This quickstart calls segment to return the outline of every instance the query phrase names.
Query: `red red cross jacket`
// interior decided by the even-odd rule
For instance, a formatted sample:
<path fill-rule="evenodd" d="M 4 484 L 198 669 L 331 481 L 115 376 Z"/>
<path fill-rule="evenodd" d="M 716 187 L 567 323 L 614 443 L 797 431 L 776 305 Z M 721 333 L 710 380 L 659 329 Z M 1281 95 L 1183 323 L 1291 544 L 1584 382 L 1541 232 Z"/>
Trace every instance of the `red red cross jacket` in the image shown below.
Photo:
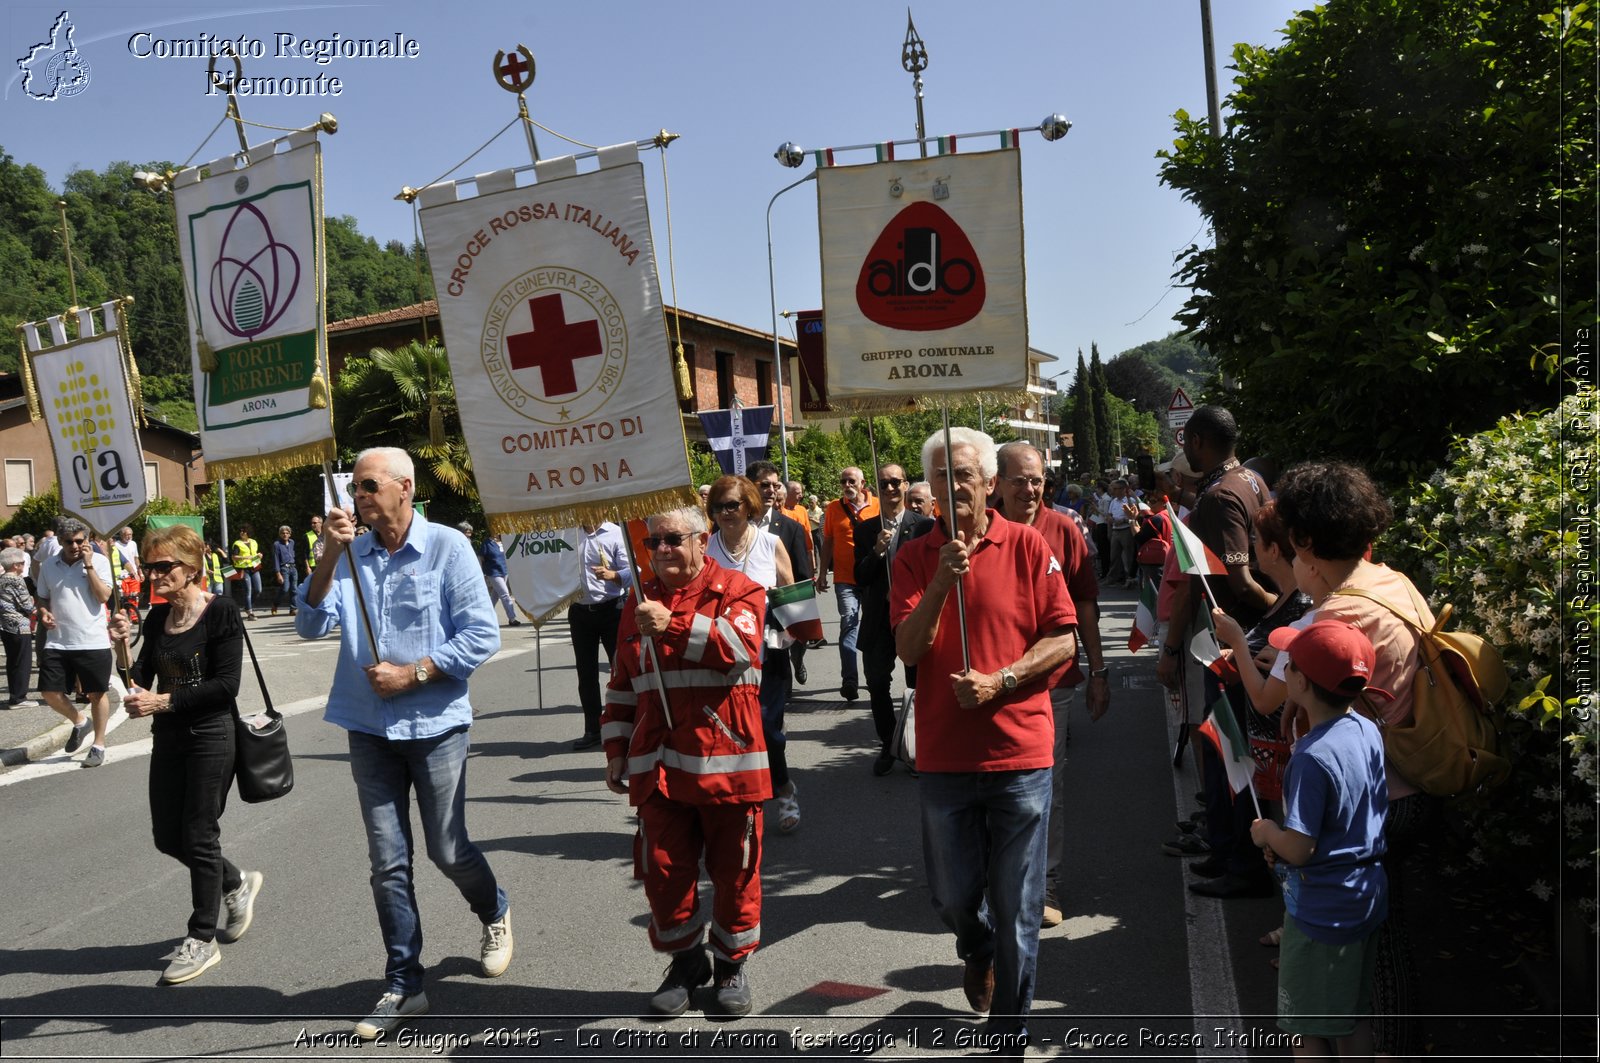
<path fill-rule="evenodd" d="M 743 574 L 723 568 L 707 556 L 703 571 L 684 588 L 674 591 L 655 579 L 644 584 L 647 596 L 668 606 L 673 615 L 667 631 L 652 639 L 669 699 L 671 725 L 662 710 L 656 676 L 635 621 L 636 599 L 631 596 L 623 611 L 601 728 L 607 760 L 626 755 L 630 805 L 641 806 L 653 790 L 682 803 L 758 802 L 773 797 L 758 698 L 766 591 Z"/>

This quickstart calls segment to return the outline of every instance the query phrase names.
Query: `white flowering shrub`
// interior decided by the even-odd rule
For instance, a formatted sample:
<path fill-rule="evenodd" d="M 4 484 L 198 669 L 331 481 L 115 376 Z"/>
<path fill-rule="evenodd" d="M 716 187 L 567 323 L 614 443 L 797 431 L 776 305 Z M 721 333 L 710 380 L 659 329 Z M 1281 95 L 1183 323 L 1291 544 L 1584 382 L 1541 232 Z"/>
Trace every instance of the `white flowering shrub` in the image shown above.
<path fill-rule="evenodd" d="M 1554 895 L 1553 851 L 1564 854 L 1564 874 L 1593 931 L 1597 924 L 1593 897 L 1597 795 L 1600 784 L 1600 704 L 1595 689 L 1595 639 L 1600 623 L 1600 588 L 1596 582 L 1595 441 L 1600 425 L 1594 389 L 1586 388 L 1544 414 L 1509 416 L 1489 431 L 1459 440 L 1448 468 L 1437 471 L 1396 507 L 1396 521 L 1379 549 L 1423 588 L 1436 609 L 1447 601 L 1455 607 L 1454 627 L 1480 634 L 1501 650 L 1512 682 L 1499 722 L 1503 752 L 1515 766 L 1510 782 L 1488 793 L 1457 800 L 1457 809 L 1474 834 L 1474 859 L 1487 859 L 1526 877 L 1526 888 L 1543 901 Z"/>

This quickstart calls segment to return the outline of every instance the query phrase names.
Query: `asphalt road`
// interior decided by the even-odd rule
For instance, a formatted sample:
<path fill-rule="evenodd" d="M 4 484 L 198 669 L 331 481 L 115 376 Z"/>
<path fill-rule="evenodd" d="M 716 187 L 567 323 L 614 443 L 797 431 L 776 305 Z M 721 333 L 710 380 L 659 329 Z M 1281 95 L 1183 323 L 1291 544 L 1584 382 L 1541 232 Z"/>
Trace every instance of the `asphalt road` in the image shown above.
<path fill-rule="evenodd" d="M 182 938 L 188 911 L 187 871 L 152 847 L 146 798 L 148 724 L 126 720 L 112 733 L 110 762 L 91 771 L 60 754 L 0 773 L 5 855 L 0 871 L 0 1058 L 146 1059 L 443 1056 L 452 1058 L 923 1057 L 970 1054 L 978 1023 L 965 1004 L 953 941 L 932 912 L 922 869 L 915 780 L 902 769 L 883 779 L 868 771 L 875 743 L 866 704 L 838 700 L 838 652 L 832 644 L 808 655 L 811 677 L 788 711 L 789 757 L 804 815 L 798 832 L 766 837 L 762 945 L 749 964 L 756 1012 L 738 1023 L 709 1022 L 698 1007 L 666 1024 L 636 1019 L 665 966 L 646 943 L 644 897 L 631 876 L 632 820 L 624 801 L 604 788 L 600 750 L 570 751 L 581 724 L 565 623 L 505 630 L 503 651 L 474 677 L 469 826 L 510 895 L 517 949 L 509 974 L 492 982 L 477 975 L 478 924 L 448 882 L 420 853 L 416 879 L 432 1012 L 380 1046 L 350 1047 L 347 1036 L 382 991 L 383 958 L 343 732 L 320 721 L 332 664 L 332 643 L 301 643 L 284 617 L 250 626 L 276 703 L 289 711 L 298 785 L 286 799 L 259 806 L 232 801 L 223 820 L 225 853 L 266 876 L 253 927 L 205 976 L 177 988 L 156 985 L 165 957 Z M 1114 675 L 1112 712 L 1096 725 L 1076 705 L 1070 750 L 1066 923 L 1043 934 L 1030 1058 L 1080 1053 L 1177 1058 L 1287 1054 L 1272 1042 L 1275 975 L 1256 939 L 1282 911 L 1274 900 L 1211 901 L 1187 893 L 1182 861 L 1159 852 L 1197 787 L 1192 769 L 1172 770 L 1172 722 L 1149 649 L 1131 658 L 1124 649 L 1134 601 L 1122 591 L 1109 596 L 1102 626 Z"/>

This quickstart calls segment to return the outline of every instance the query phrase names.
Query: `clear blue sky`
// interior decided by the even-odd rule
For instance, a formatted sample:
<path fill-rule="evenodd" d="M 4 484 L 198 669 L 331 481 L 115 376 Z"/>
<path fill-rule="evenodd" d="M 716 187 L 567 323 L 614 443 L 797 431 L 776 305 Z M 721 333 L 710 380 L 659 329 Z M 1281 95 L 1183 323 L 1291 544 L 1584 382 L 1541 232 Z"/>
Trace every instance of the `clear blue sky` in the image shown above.
<path fill-rule="evenodd" d="M 782 169 L 771 157 L 778 143 L 792 139 L 808 149 L 910 137 L 916 130 L 911 78 L 899 65 L 907 8 L 898 0 L 825 0 L 780 4 L 756 0 L 524 0 L 518 3 L 435 0 L 368 4 L 98 3 L 67 6 L 91 79 L 80 94 L 46 103 L 25 96 L 16 61 L 47 36 L 63 5 L 14 0 L 5 4 L 0 146 L 17 160 L 40 166 L 56 188 L 71 169 L 188 158 L 223 112 L 224 96 L 207 96 L 204 59 L 136 57 L 155 40 L 245 36 L 262 41 L 267 57 L 246 60 L 246 77 L 337 76 L 340 96 L 244 98 L 245 119 L 285 126 L 305 126 L 325 109 L 339 117 L 340 132 L 325 140 L 326 210 L 355 216 L 362 231 L 381 239 L 412 239 L 412 208 L 393 199 L 400 186 L 432 182 L 515 116 L 515 99 L 489 76 L 494 52 L 526 42 L 536 57 L 538 77 L 528 96 L 533 119 L 582 142 L 606 144 L 647 137 L 663 127 L 683 135 L 668 152 L 679 303 L 686 308 L 764 330 L 769 325 L 765 216 L 771 195 L 807 171 Z M 1055 111 L 1074 122 L 1068 138 L 1050 145 L 1033 133 L 1022 140 L 1030 343 L 1071 363 L 1096 340 L 1105 358 L 1171 331 L 1185 294 L 1170 285 L 1175 251 L 1208 237 L 1195 210 L 1158 182 L 1155 152 L 1171 143 L 1173 111 L 1205 112 L 1199 0 L 917 0 L 912 11 L 929 54 L 924 103 L 930 135 L 1033 125 Z M 805 309 L 821 305 L 814 184 L 780 197 L 773 211 L 778 309 Z M 1227 94 L 1233 43 L 1274 44 L 1298 4 L 1289 0 L 1215 0 L 1214 25 L 1221 92 Z M 415 59 L 336 59 L 327 65 L 275 55 L 280 32 L 301 38 L 406 36 L 421 52 Z M 456 174 L 463 176 L 527 162 L 526 144 L 514 128 Z M 664 293 L 669 296 L 660 162 L 645 154 Z M 231 126 L 217 132 L 196 161 L 220 157 L 237 145 Z M 542 131 L 538 143 L 545 158 L 574 150 Z M 252 129 L 252 143 L 273 134 Z"/>

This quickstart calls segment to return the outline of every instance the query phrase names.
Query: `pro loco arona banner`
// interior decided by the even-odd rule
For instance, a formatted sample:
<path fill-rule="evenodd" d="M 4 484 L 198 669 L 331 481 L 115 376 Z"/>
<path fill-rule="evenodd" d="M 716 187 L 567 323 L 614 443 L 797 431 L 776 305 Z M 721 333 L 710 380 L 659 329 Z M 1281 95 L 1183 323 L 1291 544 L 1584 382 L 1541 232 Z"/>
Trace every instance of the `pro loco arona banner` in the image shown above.
<path fill-rule="evenodd" d="M 421 193 L 421 219 L 439 301 L 441 324 L 482 505 L 492 534 L 553 529 L 653 513 L 694 499 L 660 296 L 643 175 L 634 144 L 599 150 L 599 170 L 578 175 L 573 157 L 546 160 L 535 166 L 536 184 L 519 188 L 512 170 L 477 176 L 475 197 L 461 200 L 457 183 L 432 186 Z"/>
<path fill-rule="evenodd" d="M 312 128 L 176 174 L 172 180 L 190 326 L 196 409 L 209 472 L 216 478 L 250 475 L 332 460 L 334 447 L 327 383 L 320 145 Z"/>
<path fill-rule="evenodd" d="M 140 430 L 138 375 L 128 340 L 123 300 L 112 300 L 98 308 L 102 329 L 95 333 L 95 309 L 76 310 L 77 338 L 68 340 L 65 320 L 61 316 L 22 325 L 24 383 L 32 419 L 46 421 L 60 487 L 62 510 L 82 520 L 99 535 L 108 536 L 138 515 L 148 502 Z"/>
<path fill-rule="evenodd" d="M 1026 394 L 1028 360 L 1019 151 L 1004 150 L 819 169 L 818 183 L 828 401 L 835 409 L 868 412 L 895 410 L 908 399 L 923 401 L 945 395 L 1006 401 Z"/>

